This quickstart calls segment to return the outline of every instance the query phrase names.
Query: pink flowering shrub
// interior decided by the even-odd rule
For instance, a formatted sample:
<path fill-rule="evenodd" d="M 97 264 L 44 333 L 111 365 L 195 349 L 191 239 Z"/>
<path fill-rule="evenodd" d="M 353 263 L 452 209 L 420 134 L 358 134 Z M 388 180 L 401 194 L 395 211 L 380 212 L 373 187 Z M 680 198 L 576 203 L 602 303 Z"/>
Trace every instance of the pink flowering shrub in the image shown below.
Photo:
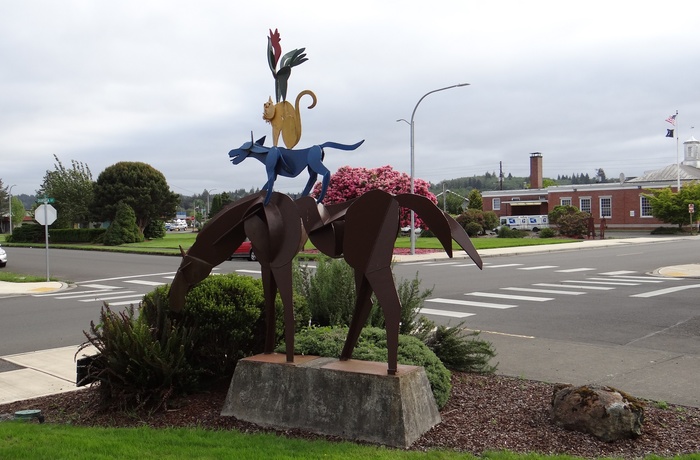
<path fill-rule="evenodd" d="M 327 191 L 322 204 L 335 204 L 359 197 L 368 191 L 378 189 L 395 195 L 410 192 L 410 175 L 393 170 L 391 166 L 388 165 L 372 169 L 364 168 L 354 168 L 347 166 L 340 167 L 331 177 Z M 414 193 L 429 198 L 433 203 L 437 203 L 436 196 L 429 191 L 429 183 L 425 180 L 414 178 Z M 400 214 L 400 227 L 410 226 L 410 210 L 401 207 Z M 319 196 L 321 188 L 321 183 L 317 182 L 311 194 L 314 198 Z M 422 228 L 426 227 L 416 213 L 416 226 Z"/>

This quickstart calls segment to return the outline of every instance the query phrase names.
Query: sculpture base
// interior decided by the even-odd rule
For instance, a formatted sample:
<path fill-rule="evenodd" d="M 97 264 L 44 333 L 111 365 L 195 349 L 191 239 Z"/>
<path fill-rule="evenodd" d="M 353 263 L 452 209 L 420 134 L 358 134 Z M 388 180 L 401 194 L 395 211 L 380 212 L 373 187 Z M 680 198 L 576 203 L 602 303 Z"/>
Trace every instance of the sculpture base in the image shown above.
<path fill-rule="evenodd" d="M 350 440 L 359 440 L 402 448 L 406 448 L 441 420 L 425 371 L 422 367 L 399 365 L 397 375 L 387 375 L 387 363 L 351 360 L 347 361 L 313 356 L 295 356 L 295 363 L 286 363 L 283 354 L 255 355 L 242 360 L 237 365 L 221 414 L 260 425 L 283 429 L 295 428 Z"/>

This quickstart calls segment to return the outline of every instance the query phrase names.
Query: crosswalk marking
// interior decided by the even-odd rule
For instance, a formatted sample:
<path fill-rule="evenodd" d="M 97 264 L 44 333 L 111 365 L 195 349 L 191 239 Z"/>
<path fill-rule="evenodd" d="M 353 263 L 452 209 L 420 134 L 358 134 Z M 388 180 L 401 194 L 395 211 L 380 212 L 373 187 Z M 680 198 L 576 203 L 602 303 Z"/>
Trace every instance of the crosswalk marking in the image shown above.
<path fill-rule="evenodd" d="M 533 286 L 551 287 L 564 288 L 587 289 L 592 290 L 612 290 L 616 288 L 610 287 L 583 285 L 567 285 L 548 283 L 537 283 Z M 575 282 L 577 281 L 570 280 L 567 282 Z"/>
<path fill-rule="evenodd" d="M 507 309 L 517 307 L 517 305 L 508 305 L 479 302 L 459 300 L 442 298 L 435 298 L 433 299 L 426 299 L 425 302 L 431 302 L 467 306 L 482 307 L 486 308 L 503 309 Z"/>
<path fill-rule="evenodd" d="M 417 262 L 408 262 L 400 264 L 403 266 L 416 265 L 423 265 L 431 263 L 431 261 L 419 261 Z"/>
<path fill-rule="evenodd" d="M 464 264 L 460 264 L 454 266 L 456 267 L 476 267 L 478 268 L 476 264 L 472 262 L 470 263 Z M 487 264 L 483 264 L 484 268 Z"/>
<path fill-rule="evenodd" d="M 524 264 L 516 263 L 511 263 L 509 264 L 491 265 L 490 266 L 484 268 L 499 268 L 508 267 L 521 266 Z"/>
<path fill-rule="evenodd" d="M 160 286 L 166 283 L 158 281 L 138 280 L 127 280 L 126 283 L 130 283 L 149 286 Z"/>
<path fill-rule="evenodd" d="M 594 278 L 590 278 L 586 280 L 563 280 L 560 282 L 567 283 L 571 283 L 594 284 L 610 285 L 621 286 L 634 286 L 639 285 L 636 283 L 629 283 L 621 282 L 607 281 L 607 278 L 600 281 L 589 281 L 589 279 L 596 279 Z"/>
<path fill-rule="evenodd" d="M 595 268 L 591 268 L 581 267 L 582 268 L 578 268 L 566 269 L 556 270 L 556 272 L 563 273 L 570 273 L 587 271 L 591 271 L 596 270 Z"/>
<path fill-rule="evenodd" d="M 542 266 L 523 267 L 518 269 L 519 270 L 540 270 L 545 269 L 556 268 L 559 266 L 547 265 L 544 265 Z"/>
<path fill-rule="evenodd" d="M 662 283 L 665 281 L 660 279 L 640 278 L 623 278 L 615 276 L 615 277 L 602 278 L 590 277 L 586 279 L 591 280 L 602 280 L 606 281 L 611 280 L 618 280 L 623 282 L 640 283 Z"/>
<path fill-rule="evenodd" d="M 671 278 L 667 277 L 662 279 L 656 277 L 646 276 L 638 276 L 620 275 L 616 275 L 612 277 L 616 279 L 634 280 L 638 281 L 645 280 L 654 280 L 651 282 L 657 282 L 659 283 L 669 281 L 682 281 L 682 278 Z"/>
<path fill-rule="evenodd" d="M 127 301 L 113 302 L 109 302 L 107 303 L 111 306 L 120 306 L 125 305 L 138 304 L 143 299 L 139 298 L 134 298 L 134 299 Z"/>
<path fill-rule="evenodd" d="M 421 308 L 419 311 L 420 314 L 426 314 L 440 316 L 445 316 L 449 317 L 462 318 L 476 315 L 473 313 L 467 313 L 450 311 L 442 310 L 438 310 L 426 308 Z"/>
<path fill-rule="evenodd" d="M 631 295 L 630 297 L 642 298 L 646 298 L 658 296 L 689 289 L 700 288 L 700 284 L 695 284 L 693 285 L 678 286 L 649 292 Z"/>
<path fill-rule="evenodd" d="M 133 294 L 137 291 L 128 291 L 130 290 L 122 291 L 109 290 L 111 291 L 100 290 L 102 291 L 87 291 L 77 292 L 72 294 L 66 295 L 56 296 L 56 299 L 62 300 L 73 299 L 78 299 L 87 297 L 94 298 L 100 295 L 128 294 Z"/>
<path fill-rule="evenodd" d="M 78 301 L 82 302 L 105 301 L 127 298 L 133 298 L 135 297 L 134 293 L 129 295 L 112 296 L 108 297 L 101 297 L 93 296 L 93 298 L 89 299 L 82 299 Z M 135 295 L 139 297 L 139 298 L 143 297 L 143 295 L 137 294 Z"/>
<path fill-rule="evenodd" d="M 240 269 L 238 270 L 234 270 L 238 273 L 246 273 L 257 274 L 261 274 L 261 271 L 259 270 L 252 270 L 244 269 Z"/>
<path fill-rule="evenodd" d="M 582 295 L 587 293 L 578 291 L 571 291 L 548 289 L 527 288 L 525 287 L 520 288 L 518 287 L 505 287 L 499 289 L 506 290 L 519 291 L 526 292 L 547 293 L 551 294 L 572 295 Z"/>
<path fill-rule="evenodd" d="M 95 289 L 118 289 L 118 287 L 109 285 L 95 284 L 82 284 L 79 286 Z"/>
<path fill-rule="evenodd" d="M 622 275 L 638 273 L 636 271 L 622 270 L 618 271 L 615 271 L 611 272 L 601 273 L 601 275 Z"/>
<path fill-rule="evenodd" d="M 441 266 L 454 265 L 458 263 L 456 262 L 442 262 L 438 263 L 431 263 L 424 266 L 431 266 L 429 267 L 436 266 Z"/>
<path fill-rule="evenodd" d="M 464 293 L 468 296 L 473 296 L 504 299 L 513 300 L 520 300 L 541 302 L 553 300 L 553 298 L 544 297 L 526 296 L 515 295 L 494 293 L 483 292 L 475 291 L 477 292 Z"/>

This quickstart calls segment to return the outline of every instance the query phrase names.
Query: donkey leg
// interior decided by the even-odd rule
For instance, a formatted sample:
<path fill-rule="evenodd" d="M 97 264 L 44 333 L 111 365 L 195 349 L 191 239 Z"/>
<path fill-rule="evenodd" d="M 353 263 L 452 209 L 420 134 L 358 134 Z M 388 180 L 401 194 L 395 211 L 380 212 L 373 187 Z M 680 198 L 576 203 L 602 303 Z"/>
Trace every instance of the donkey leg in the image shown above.
<path fill-rule="evenodd" d="M 272 269 L 276 284 L 279 290 L 281 299 L 284 307 L 284 324 L 286 352 L 286 361 L 290 363 L 294 362 L 294 343 L 295 323 L 293 301 L 292 276 L 292 264 L 290 262 L 280 267 L 276 267 Z"/>
<path fill-rule="evenodd" d="M 271 354 L 274 352 L 276 331 L 276 323 L 275 300 L 277 292 L 277 286 L 273 275 L 269 265 L 261 265 L 261 271 L 265 304 L 265 318 L 266 330 L 264 350 L 264 354 Z"/>
<path fill-rule="evenodd" d="M 353 315 L 346 340 L 340 358 L 341 361 L 345 361 L 351 358 L 354 349 L 371 310 L 371 297 L 372 291 L 369 283 L 365 276 L 356 272 L 356 284 L 357 298 Z"/>
<path fill-rule="evenodd" d="M 401 304 L 394 283 L 391 268 L 387 267 L 367 274 L 367 278 L 375 293 L 383 311 L 385 319 L 385 326 L 387 338 L 388 360 L 388 374 L 393 375 L 397 374 L 398 360 L 398 344 L 401 314 Z"/>

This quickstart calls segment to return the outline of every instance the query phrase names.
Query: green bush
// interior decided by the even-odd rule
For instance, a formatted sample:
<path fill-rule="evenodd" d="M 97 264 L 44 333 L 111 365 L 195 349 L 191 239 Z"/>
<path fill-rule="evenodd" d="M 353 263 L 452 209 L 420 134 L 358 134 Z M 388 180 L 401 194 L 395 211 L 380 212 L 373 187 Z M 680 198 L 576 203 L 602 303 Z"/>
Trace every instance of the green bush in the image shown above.
<path fill-rule="evenodd" d="M 671 235 L 681 233 L 685 233 L 685 231 L 684 230 L 677 227 L 657 227 L 650 232 L 650 234 L 655 235 Z"/>
<path fill-rule="evenodd" d="M 149 239 L 157 239 L 164 238 L 166 233 L 165 224 L 162 220 L 151 220 L 144 230 L 144 238 Z"/>
<path fill-rule="evenodd" d="M 78 229 L 49 229 L 49 235 L 52 243 L 91 243 L 97 241 L 106 231 L 106 229 L 99 228 L 99 229 L 82 228 Z"/>
<path fill-rule="evenodd" d="M 133 304 L 120 313 L 115 313 L 105 304 L 101 311 L 99 324 L 90 323 L 90 332 L 84 332 L 87 339 L 83 346 L 93 345 L 100 353 L 87 370 L 89 379 L 99 382 L 99 392 L 104 403 L 115 403 L 123 408 L 140 407 L 158 408 L 162 407 L 167 408 L 168 400 L 175 395 L 189 392 L 198 388 L 199 380 L 191 365 L 191 358 L 193 330 L 174 324 L 166 315 L 159 315 L 157 324 L 151 325 L 142 317 L 135 317 Z M 159 304 L 159 309 L 167 308 L 167 305 Z"/>
<path fill-rule="evenodd" d="M 466 224 L 464 228 L 469 237 L 476 237 L 484 231 L 483 227 L 479 224 L 476 222 L 470 222 Z"/>
<path fill-rule="evenodd" d="M 117 206 L 116 215 L 114 219 L 104 235 L 104 245 L 109 246 L 114 246 L 128 243 L 143 242 L 143 235 L 136 224 L 136 216 L 134 210 L 127 204 L 123 201 L 120 201 Z"/>
<path fill-rule="evenodd" d="M 438 407 L 442 408 L 447 401 L 451 390 L 450 373 L 440 361 L 437 356 L 418 339 L 410 336 L 399 335 L 398 362 L 405 365 L 411 365 L 424 367 Z M 339 358 L 348 332 L 348 328 L 321 327 L 304 329 L 298 333 L 295 343 L 295 353 L 300 354 Z M 386 334 L 384 330 L 377 328 L 365 328 L 359 338 L 352 357 L 359 360 L 383 362 L 387 362 Z M 283 351 L 283 347 L 279 347 L 278 351 Z"/>
<path fill-rule="evenodd" d="M 19 243 L 39 243 L 45 241 L 45 229 L 43 225 L 35 224 L 26 224 L 26 223 L 14 229 L 12 235 L 8 235 L 6 238 L 6 242 Z"/>
<path fill-rule="evenodd" d="M 512 229 L 506 226 L 501 226 L 498 230 L 497 238 L 525 238 L 526 232 L 516 229 Z"/>
<path fill-rule="evenodd" d="M 540 238 L 552 238 L 556 235 L 556 231 L 551 228 L 547 227 L 540 230 L 539 235 Z"/>
<path fill-rule="evenodd" d="M 402 279 L 397 286 L 397 292 L 401 305 L 400 334 L 414 335 L 416 330 L 420 329 L 420 317 L 419 312 L 423 305 L 425 299 L 432 295 L 433 289 L 426 289 L 421 291 L 421 282 L 416 271 L 416 274 L 412 280 Z M 368 319 L 366 326 L 385 328 L 385 320 L 383 312 L 379 303 L 375 301 Z M 349 323 L 344 325 L 349 326 Z"/>
<path fill-rule="evenodd" d="M 490 342 L 478 339 L 479 331 L 465 332 L 461 323 L 454 327 L 439 326 L 433 329 L 431 334 L 426 338 L 425 343 L 440 359 L 447 369 L 455 371 L 481 373 L 494 373 L 497 367 L 488 363 L 497 354 Z"/>

